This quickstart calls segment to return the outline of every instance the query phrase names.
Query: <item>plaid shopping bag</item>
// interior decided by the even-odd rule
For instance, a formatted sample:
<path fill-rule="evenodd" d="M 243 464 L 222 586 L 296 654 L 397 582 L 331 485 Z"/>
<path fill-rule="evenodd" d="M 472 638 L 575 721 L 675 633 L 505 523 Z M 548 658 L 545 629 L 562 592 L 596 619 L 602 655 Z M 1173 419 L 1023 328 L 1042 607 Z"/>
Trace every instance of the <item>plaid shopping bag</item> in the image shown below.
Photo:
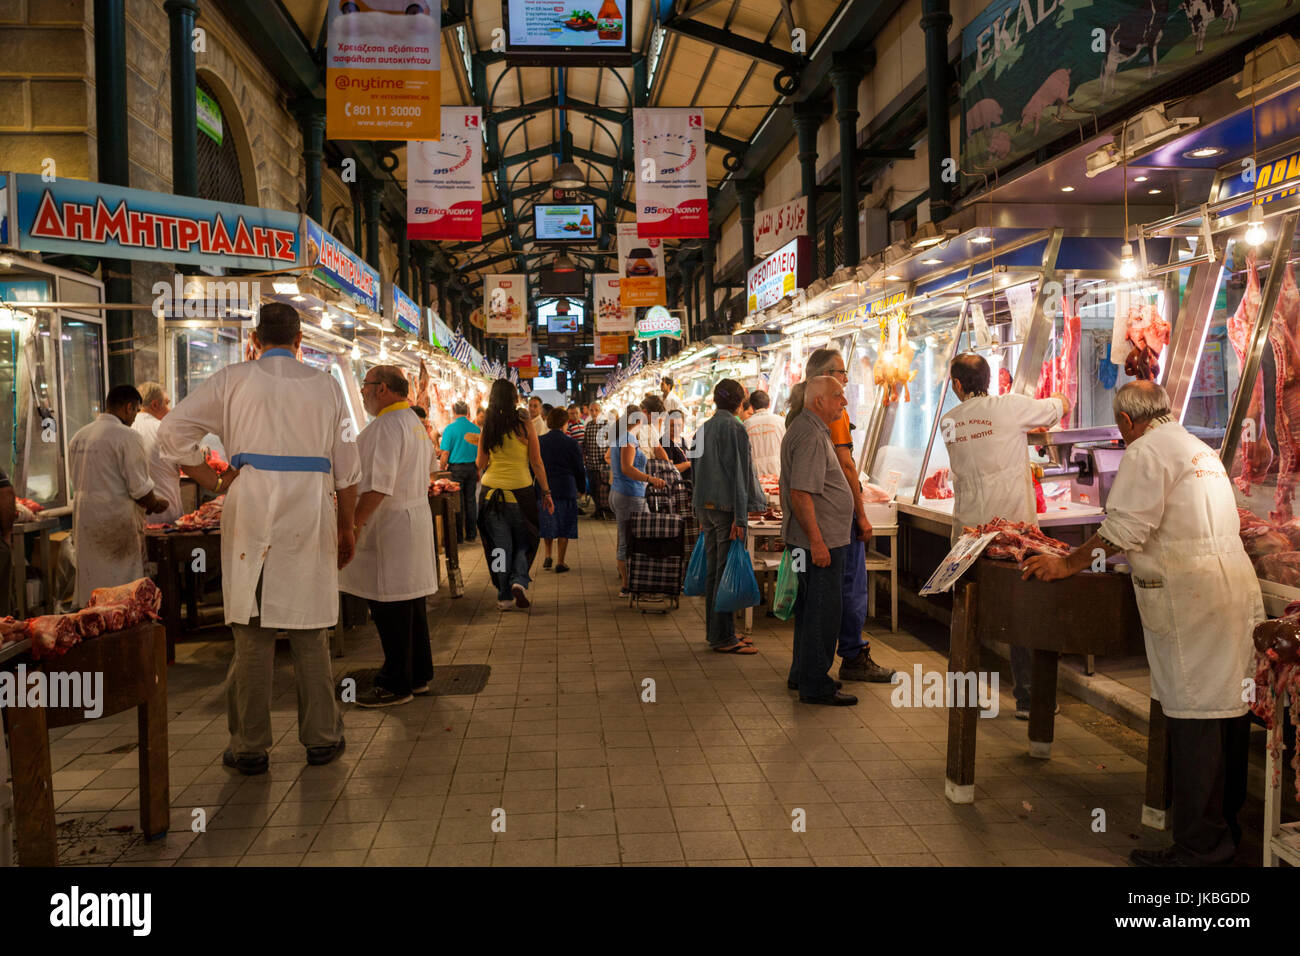
<path fill-rule="evenodd" d="M 683 552 L 683 538 L 684 522 L 683 517 L 663 512 L 633 513 L 629 526 L 628 559 L 629 588 L 634 594 L 659 593 L 674 596 L 680 594 L 685 568 L 685 556 Z"/>

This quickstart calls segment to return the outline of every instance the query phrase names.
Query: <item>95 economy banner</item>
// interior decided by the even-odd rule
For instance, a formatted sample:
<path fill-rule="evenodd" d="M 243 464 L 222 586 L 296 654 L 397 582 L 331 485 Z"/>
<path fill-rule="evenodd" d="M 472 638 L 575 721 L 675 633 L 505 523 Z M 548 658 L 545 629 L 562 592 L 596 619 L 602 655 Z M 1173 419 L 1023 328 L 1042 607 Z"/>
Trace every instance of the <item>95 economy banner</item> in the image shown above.
<path fill-rule="evenodd" d="M 479 241 L 482 237 L 482 141 L 481 107 L 442 107 L 441 140 L 408 142 L 407 236 L 413 239 Z"/>
<path fill-rule="evenodd" d="M 441 3 L 434 0 L 328 0 L 328 31 L 326 135 L 330 139 L 367 140 L 438 140 L 440 133 L 440 25 Z"/>
<path fill-rule="evenodd" d="M 707 173 L 705 155 L 705 131 L 703 113 L 697 109 L 665 108 L 639 108 L 633 110 L 633 130 L 635 147 L 636 203 L 637 235 L 641 238 L 708 238 Z"/>

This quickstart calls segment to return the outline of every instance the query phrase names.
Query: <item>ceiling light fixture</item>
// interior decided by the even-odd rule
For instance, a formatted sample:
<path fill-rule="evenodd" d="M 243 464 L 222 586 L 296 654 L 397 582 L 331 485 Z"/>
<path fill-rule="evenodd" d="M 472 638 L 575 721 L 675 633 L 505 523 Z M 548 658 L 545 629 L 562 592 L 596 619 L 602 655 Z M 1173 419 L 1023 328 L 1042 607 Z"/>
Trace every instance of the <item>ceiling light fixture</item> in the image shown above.
<path fill-rule="evenodd" d="M 1075 191 L 1075 187 L 1069 185 L 1061 187 L 1061 191 L 1067 193 Z"/>
<path fill-rule="evenodd" d="M 1214 157 L 1225 152 L 1222 148 L 1206 146 L 1193 149 L 1183 153 L 1184 158 L 1198 159 Z"/>
<path fill-rule="evenodd" d="M 974 244 L 987 244 L 993 241 L 991 236 L 984 234 L 979 234 L 981 235 L 972 236 L 969 241 Z"/>
<path fill-rule="evenodd" d="M 323 313 L 320 319 L 320 328 L 325 331 L 327 331 L 331 329 L 333 325 L 333 319 L 330 313 Z"/>
<path fill-rule="evenodd" d="M 1246 243 L 1254 248 L 1261 245 L 1267 237 L 1262 215 L 1262 207 L 1258 205 L 1252 205 L 1248 217 L 1248 223 L 1244 238 Z"/>
<path fill-rule="evenodd" d="M 936 258 L 930 258 L 921 260 L 921 264 L 930 265 L 941 264 L 943 260 Z"/>
<path fill-rule="evenodd" d="M 1134 182 L 1138 183 L 1142 183 L 1147 182 L 1149 177 L 1142 175 L 1134 177 Z"/>
<path fill-rule="evenodd" d="M 576 164 L 567 161 L 560 164 L 556 169 L 551 182 L 553 187 L 565 189 L 579 189 L 586 186 L 586 179 L 582 172 Z"/>
<path fill-rule="evenodd" d="M 1123 279 L 1128 280 L 1133 280 L 1137 274 L 1137 266 L 1133 254 L 1133 249 L 1131 243 L 1125 242 L 1122 247 L 1120 265 L 1120 274 Z"/>
<path fill-rule="evenodd" d="M 354 342 L 351 351 L 351 358 L 354 360 L 359 360 L 361 356 L 360 348 L 358 343 Z"/>
<path fill-rule="evenodd" d="M 1152 188 L 1148 190 L 1148 195 L 1158 195 L 1162 193 L 1162 190 L 1159 188 Z"/>
<path fill-rule="evenodd" d="M 572 260 L 564 253 L 559 253 L 553 262 L 552 267 L 553 272 L 559 274 L 576 273 L 576 267 Z"/>

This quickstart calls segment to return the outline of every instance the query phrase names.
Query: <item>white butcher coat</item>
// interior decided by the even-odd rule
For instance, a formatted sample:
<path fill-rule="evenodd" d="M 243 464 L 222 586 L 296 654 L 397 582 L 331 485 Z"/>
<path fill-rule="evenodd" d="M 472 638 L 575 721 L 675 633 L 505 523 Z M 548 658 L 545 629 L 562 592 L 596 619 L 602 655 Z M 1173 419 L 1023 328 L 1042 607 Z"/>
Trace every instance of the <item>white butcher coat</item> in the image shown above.
<path fill-rule="evenodd" d="M 376 490 L 386 496 L 360 533 L 354 559 L 340 574 L 340 589 L 362 598 L 379 601 L 404 601 L 436 593 L 437 585 L 434 552 L 434 532 L 428 497 L 428 486 L 433 447 L 421 422 L 405 400 L 383 409 L 358 437 L 362 474 L 357 495 Z"/>
<path fill-rule="evenodd" d="M 201 442 L 209 432 L 217 436 L 233 459 L 242 454 L 328 458 L 332 472 L 262 470 L 246 464 L 227 494 L 222 515 L 223 598 L 226 623 L 246 624 L 259 616 L 262 628 L 316 629 L 334 626 L 338 610 L 337 527 L 334 491 L 356 485 L 361 476 L 355 432 L 341 388 L 330 375 L 278 352 L 226 367 L 211 376 L 169 412 L 158 431 L 162 453 L 185 466 L 203 462 Z M 255 592 L 261 578 L 263 599 L 259 610 Z"/>
<path fill-rule="evenodd" d="M 75 601 L 77 607 L 85 606 L 93 589 L 125 584 L 144 576 L 144 509 L 135 502 L 154 489 L 141 438 L 112 413 L 101 413 L 94 421 L 77 431 L 69 442 L 68 451 L 74 510 L 73 531 L 77 567 Z"/>
<path fill-rule="evenodd" d="M 970 397 L 941 417 L 940 434 L 948 451 L 954 496 L 953 541 L 961 535 L 963 527 L 985 523 L 997 517 L 1037 526 L 1036 499 L 1031 478 L 1026 432 L 1038 428 L 1049 428 L 1057 423 L 1064 413 L 1061 401 L 1055 398 L 1033 399 L 1021 394 L 1011 393 L 1006 395 Z"/>
<path fill-rule="evenodd" d="M 148 460 L 150 475 L 155 485 L 154 492 L 168 503 L 167 511 L 149 516 L 148 520 L 159 523 L 169 523 L 183 515 L 181 500 L 179 470 L 175 463 L 162 457 L 156 436 L 161 422 L 151 414 L 142 410 L 137 415 L 131 427 L 140 437 Z"/>
<path fill-rule="evenodd" d="M 786 430 L 783 418 L 774 414 L 768 408 L 754 413 L 744 424 L 750 440 L 752 456 L 755 472 L 760 475 L 780 475 L 780 446 Z"/>
<path fill-rule="evenodd" d="M 1241 716 L 1248 708 L 1242 698 L 1243 680 L 1253 677 L 1253 627 L 1265 618 L 1258 581 L 1239 537 L 1239 521 L 1232 487 L 1217 453 L 1171 419 L 1152 427 L 1125 450 L 1107 502 L 1107 516 L 1098 531 L 1106 540 L 1126 551 L 1142 621 L 1152 687 L 1151 693 L 1169 717 L 1208 719 Z"/>

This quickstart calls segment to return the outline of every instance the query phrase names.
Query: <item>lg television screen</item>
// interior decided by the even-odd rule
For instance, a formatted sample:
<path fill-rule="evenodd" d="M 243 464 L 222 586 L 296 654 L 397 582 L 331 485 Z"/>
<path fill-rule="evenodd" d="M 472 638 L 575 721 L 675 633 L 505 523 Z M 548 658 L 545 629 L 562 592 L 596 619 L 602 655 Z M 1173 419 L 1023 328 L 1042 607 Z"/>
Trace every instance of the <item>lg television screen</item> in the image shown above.
<path fill-rule="evenodd" d="M 506 32 L 506 52 L 508 57 L 523 62 L 537 62 L 612 65 L 620 58 L 631 58 L 631 32 L 633 20 L 633 0 L 503 0 L 503 16 Z"/>
<path fill-rule="evenodd" d="M 590 242 L 595 240 L 597 235 L 597 222 L 594 204 L 534 204 L 535 240 L 541 242 Z"/>
<path fill-rule="evenodd" d="M 539 271 L 539 294 L 543 296 L 568 296 L 583 297 L 586 293 L 586 272 L 580 269 L 573 272 L 557 273 L 548 269 Z"/>

